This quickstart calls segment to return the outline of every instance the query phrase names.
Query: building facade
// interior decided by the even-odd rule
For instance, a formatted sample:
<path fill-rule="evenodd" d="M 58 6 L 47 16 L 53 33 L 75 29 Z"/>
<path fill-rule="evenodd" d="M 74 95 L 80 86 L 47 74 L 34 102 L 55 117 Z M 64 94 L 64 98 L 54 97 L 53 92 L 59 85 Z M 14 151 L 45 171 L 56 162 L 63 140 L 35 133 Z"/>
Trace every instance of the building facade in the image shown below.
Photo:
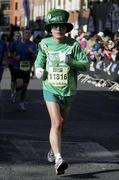
<path fill-rule="evenodd" d="M 70 15 L 69 21 L 74 24 L 74 28 L 77 29 L 78 29 L 78 18 L 79 12 L 83 3 L 84 3 L 84 0 L 83 1 L 79 0 L 73 1 L 75 0 L 19 0 L 10 0 L 10 16 L 9 23 L 13 25 L 23 27 L 28 26 L 34 29 L 38 29 L 42 28 L 44 21 L 46 21 L 46 17 L 49 10 L 56 8 L 60 8 L 65 9 L 68 11 L 69 11 Z M 85 0 L 86 2 L 88 1 L 86 0 Z"/>
<path fill-rule="evenodd" d="M 0 27 L 3 31 L 7 31 L 9 29 L 10 17 L 9 18 L 10 12 L 10 1 L 8 0 L 0 0 Z"/>
<path fill-rule="evenodd" d="M 60 8 L 65 9 L 72 12 L 79 11 L 80 9 L 81 4 L 81 0 L 76 0 L 74 3 L 73 0 L 25 0 L 25 1 L 29 2 L 29 7 L 30 15 L 29 20 L 34 21 L 38 19 L 39 18 L 44 19 L 46 16 L 49 10 L 56 8 Z M 16 0 L 11 0 L 10 3 L 10 23 L 13 24 L 20 24 L 21 26 L 25 26 L 25 20 L 23 4 L 24 0 L 22 1 Z M 73 18 L 70 19 L 73 20 Z"/>

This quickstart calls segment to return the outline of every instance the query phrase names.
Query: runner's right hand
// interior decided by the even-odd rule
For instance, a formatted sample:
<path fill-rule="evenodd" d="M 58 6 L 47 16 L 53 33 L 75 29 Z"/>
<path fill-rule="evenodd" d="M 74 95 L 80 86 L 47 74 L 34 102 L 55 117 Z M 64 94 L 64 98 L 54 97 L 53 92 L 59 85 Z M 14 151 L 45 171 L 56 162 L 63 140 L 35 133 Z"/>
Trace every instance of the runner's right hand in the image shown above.
<path fill-rule="evenodd" d="M 35 70 L 35 74 L 36 78 L 40 79 L 43 75 L 44 73 L 44 69 L 42 68 L 36 68 Z"/>

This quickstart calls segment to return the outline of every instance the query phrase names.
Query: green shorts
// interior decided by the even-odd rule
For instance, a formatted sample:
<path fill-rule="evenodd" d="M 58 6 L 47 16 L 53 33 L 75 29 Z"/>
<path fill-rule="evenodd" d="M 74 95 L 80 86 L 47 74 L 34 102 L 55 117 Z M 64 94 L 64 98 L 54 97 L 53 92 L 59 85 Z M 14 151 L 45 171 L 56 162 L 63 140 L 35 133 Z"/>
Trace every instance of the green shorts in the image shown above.
<path fill-rule="evenodd" d="M 56 94 L 53 94 L 53 93 L 46 90 L 43 90 L 43 94 L 44 98 L 45 101 L 54 102 L 58 103 L 62 108 L 69 107 L 71 107 L 72 101 L 73 103 L 74 96 L 60 96 Z"/>

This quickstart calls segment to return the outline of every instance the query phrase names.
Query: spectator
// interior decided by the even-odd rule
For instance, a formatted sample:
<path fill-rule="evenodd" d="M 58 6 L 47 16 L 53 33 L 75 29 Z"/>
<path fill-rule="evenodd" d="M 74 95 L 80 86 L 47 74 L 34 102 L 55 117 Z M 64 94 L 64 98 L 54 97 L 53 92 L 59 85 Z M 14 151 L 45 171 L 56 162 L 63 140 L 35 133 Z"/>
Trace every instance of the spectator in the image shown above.
<path fill-rule="evenodd" d="M 87 39 L 85 37 L 86 33 L 82 31 L 83 32 L 79 32 L 78 37 L 77 35 L 76 39 L 81 45 L 82 49 L 84 49 L 85 50 L 87 46 Z"/>
<path fill-rule="evenodd" d="M 12 36 L 8 44 L 8 65 L 11 77 L 11 98 L 10 98 L 13 103 L 15 102 L 16 88 L 16 84 L 15 71 L 14 67 L 16 63 L 16 60 L 12 54 L 11 49 L 12 51 L 12 46 L 14 43 L 16 41 L 21 39 L 21 35 L 19 31 L 15 31 L 13 34 L 13 38 Z"/>
<path fill-rule="evenodd" d="M 107 41 L 109 42 L 104 43 L 104 49 L 103 56 L 109 60 L 111 61 L 112 59 L 113 53 L 114 51 L 113 50 L 115 46 L 113 41 L 111 40 Z"/>
<path fill-rule="evenodd" d="M 91 61 L 96 62 L 100 59 L 100 57 L 102 49 L 102 40 L 100 36 L 96 35 L 93 36 L 93 38 L 92 36 L 88 42 L 87 51 L 86 51 Z"/>

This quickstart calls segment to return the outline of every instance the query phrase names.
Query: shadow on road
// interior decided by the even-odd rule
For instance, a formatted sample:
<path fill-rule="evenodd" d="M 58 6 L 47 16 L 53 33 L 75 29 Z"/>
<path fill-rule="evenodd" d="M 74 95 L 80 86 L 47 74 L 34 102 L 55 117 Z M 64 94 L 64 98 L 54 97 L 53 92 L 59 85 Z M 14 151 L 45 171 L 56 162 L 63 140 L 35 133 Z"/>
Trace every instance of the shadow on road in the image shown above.
<path fill-rule="evenodd" d="M 88 173 L 80 174 L 72 174 L 64 176 L 62 176 L 66 178 L 79 179 L 100 179 L 98 175 L 101 174 L 110 173 L 115 172 L 119 172 L 119 169 L 113 169 L 109 170 L 105 170 Z"/>

